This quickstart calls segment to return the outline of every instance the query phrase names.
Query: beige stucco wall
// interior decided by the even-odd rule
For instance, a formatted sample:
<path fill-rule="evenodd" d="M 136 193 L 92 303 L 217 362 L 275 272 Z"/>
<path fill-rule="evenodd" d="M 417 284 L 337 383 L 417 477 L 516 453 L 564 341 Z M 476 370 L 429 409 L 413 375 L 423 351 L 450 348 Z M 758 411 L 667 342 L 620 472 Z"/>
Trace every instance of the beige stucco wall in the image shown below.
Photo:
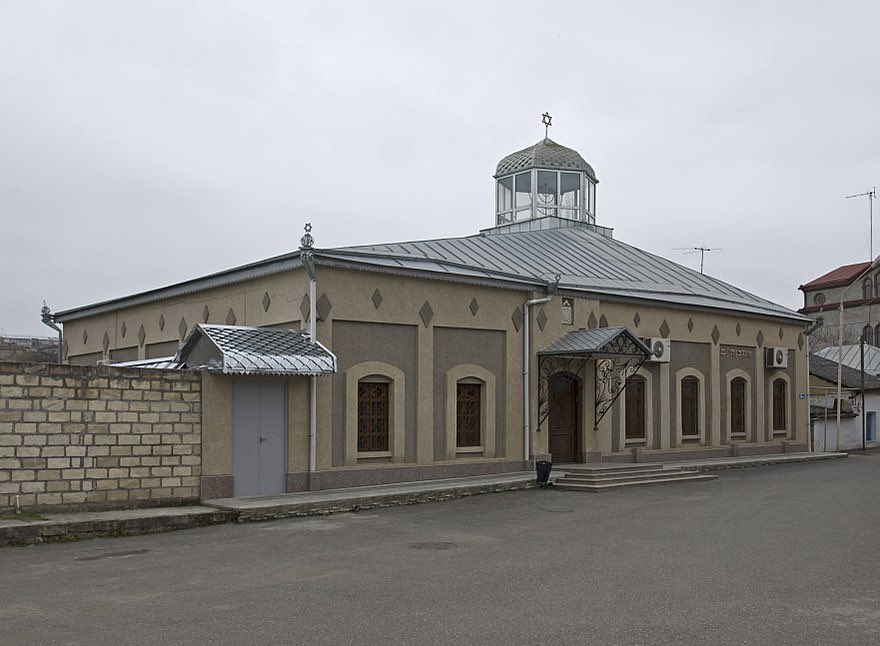
<path fill-rule="evenodd" d="M 79 356 L 88 354 L 89 364 L 100 358 L 110 358 L 104 348 L 104 335 L 108 338 L 108 351 L 128 349 L 136 355 L 124 359 L 145 359 L 147 345 L 182 341 L 181 322 L 185 323 L 187 332 L 198 323 L 226 324 L 231 309 L 237 325 L 260 327 L 286 323 L 297 327 L 302 316 L 300 309 L 302 296 L 307 290 L 307 277 L 301 271 L 280 273 L 144 305 L 124 308 L 117 311 L 64 322 L 64 340 L 67 360 L 71 363 L 80 363 Z M 264 310 L 263 299 L 268 293 L 270 306 Z M 143 342 L 139 334 L 142 325 L 144 330 Z M 204 315 L 207 307 L 208 317 Z"/>

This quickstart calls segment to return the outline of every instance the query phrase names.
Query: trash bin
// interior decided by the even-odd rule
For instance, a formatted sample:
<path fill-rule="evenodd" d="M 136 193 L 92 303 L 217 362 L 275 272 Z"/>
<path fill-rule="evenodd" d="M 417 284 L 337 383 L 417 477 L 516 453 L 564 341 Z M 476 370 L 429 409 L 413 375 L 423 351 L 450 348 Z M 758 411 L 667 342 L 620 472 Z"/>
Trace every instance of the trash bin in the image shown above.
<path fill-rule="evenodd" d="M 550 485 L 549 478 L 552 466 L 551 461 L 536 461 L 537 484 L 540 488 L 544 488 Z"/>

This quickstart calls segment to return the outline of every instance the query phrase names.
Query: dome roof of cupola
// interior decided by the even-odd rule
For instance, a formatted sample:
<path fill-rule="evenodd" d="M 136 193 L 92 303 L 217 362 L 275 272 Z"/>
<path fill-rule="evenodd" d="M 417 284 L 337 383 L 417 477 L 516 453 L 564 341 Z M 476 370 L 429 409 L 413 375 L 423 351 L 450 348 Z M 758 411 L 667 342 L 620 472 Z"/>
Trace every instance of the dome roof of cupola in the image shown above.
<path fill-rule="evenodd" d="M 495 178 L 534 168 L 556 170 L 567 170 L 584 172 L 593 180 L 598 182 L 592 168 L 577 151 L 563 146 L 547 138 L 546 138 L 536 144 L 507 156 L 500 161 L 497 166 Z"/>

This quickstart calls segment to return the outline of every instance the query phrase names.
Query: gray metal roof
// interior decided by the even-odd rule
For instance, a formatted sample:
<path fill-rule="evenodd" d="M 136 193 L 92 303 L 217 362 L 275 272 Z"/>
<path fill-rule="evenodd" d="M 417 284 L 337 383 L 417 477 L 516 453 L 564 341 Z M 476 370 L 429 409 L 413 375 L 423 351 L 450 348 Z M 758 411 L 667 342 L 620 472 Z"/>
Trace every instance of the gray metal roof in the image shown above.
<path fill-rule="evenodd" d="M 511 232 L 497 235 L 479 234 L 465 237 L 323 249 L 315 249 L 315 264 L 354 267 L 482 284 L 541 289 L 558 273 L 561 277 L 559 288 L 597 298 L 647 301 L 684 307 L 703 307 L 761 316 L 770 316 L 809 323 L 807 317 L 728 284 L 591 230 L 587 224 L 554 229 Z M 301 266 L 300 252 L 291 253 L 166 287 L 57 313 L 56 318 L 62 322 L 193 293 L 212 288 L 295 269 Z"/>
<path fill-rule="evenodd" d="M 832 360 L 816 354 L 811 354 L 810 361 L 810 374 L 835 384 L 838 378 L 838 364 L 836 360 Z M 861 370 L 843 364 L 841 368 L 841 385 L 845 388 L 861 389 Z M 866 367 L 865 384 L 865 390 L 873 390 L 880 389 L 880 379 L 869 373 Z M 834 355 L 836 358 L 836 347 Z"/>
<path fill-rule="evenodd" d="M 110 365 L 114 367 L 131 367 L 147 369 L 174 369 L 179 368 L 174 356 L 169 356 L 165 357 L 111 363 Z"/>
<path fill-rule="evenodd" d="M 534 145 L 506 156 L 498 163 L 495 176 L 498 177 L 533 168 L 539 168 L 559 170 L 569 170 L 585 172 L 593 181 L 598 181 L 592 168 L 582 157 L 578 152 L 546 138 Z"/>
<path fill-rule="evenodd" d="M 880 375 L 880 348 L 869 345 L 865 345 L 865 372 L 872 375 Z M 857 344 L 843 345 L 843 365 L 848 366 L 856 371 L 860 371 L 861 360 L 860 355 L 860 346 Z M 830 360 L 835 366 L 837 365 L 838 349 L 836 346 L 833 346 L 816 350 L 810 354 Z M 836 384 L 836 366 L 833 380 Z"/>
<path fill-rule="evenodd" d="M 336 356 L 319 342 L 310 340 L 307 334 L 292 330 L 199 324 L 189 334 L 175 358 L 177 362 L 190 368 L 199 367 L 189 363 L 190 356 L 200 340 L 204 338 L 210 341 L 219 352 L 219 359 L 209 361 L 202 367 L 228 374 L 285 374 L 312 375 L 331 374 L 337 372 Z"/>
<path fill-rule="evenodd" d="M 316 250 L 316 261 L 343 263 L 438 276 L 494 280 L 543 287 L 558 273 L 561 277 L 558 289 L 584 293 L 599 298 L 635 299 L 689 307 L 706 307 L 748 314 L 779 317 L 809 323 L 807 317 L 738 288 L 665 259 L 592 231 L 588 226 L 573 226 L 564 228 L 506 233 L 502 235 L 474 235 L 465 237 Z"/>
<path fill-rule="evenodd" d="M 546 348 L 538 352 L 539 355 L 586 355 L 599 353 L 612 354 L 626 354 L 646 357 L 652 354 L 651 350 L 634 334 L 625 327 L 611 327 L 607 328 L 585 329 L 572 330 L 552 343 Z M 618 339 L 624 343 L 618 343 L 618 351 L 612 351 L 611 345 Z M 619 349 L 626 349 L 626 352 L 620 352 Z"/>

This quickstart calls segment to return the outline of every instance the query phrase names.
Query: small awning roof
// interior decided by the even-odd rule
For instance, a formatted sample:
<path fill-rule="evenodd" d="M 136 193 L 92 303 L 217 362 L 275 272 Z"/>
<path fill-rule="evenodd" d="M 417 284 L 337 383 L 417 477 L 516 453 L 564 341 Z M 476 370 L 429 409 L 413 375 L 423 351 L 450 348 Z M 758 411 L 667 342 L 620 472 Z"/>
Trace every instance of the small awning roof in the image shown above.
<path fill-rule="evenodd" d="M 175 369 L 178 367 L 173 355 L 164 357 L 148 359 L 119 362 L 109 364 L 115 367 L 131 367 L 147 369 Z"/>
<path fill-rule="evenodd" d="M 652 350 L 645 345 L 639 338 L 625 327 L 611 327 L 592 329 L 580 329 L 572 331 L 550 344 L 547 348 L 538 352 L 539 356 L 556 356 L 579 357 L 587 358 L 591 356 L 620 356 L 647 357 L 653 354 Z"/>
<path fill-rule="evenodd" d="M 336 356 L 319 342 L 310 340 L 307 334 L 295 330 L 200 324 L 192 329 L 175 358 L 181 367 L 194 368 L 203 367 L 226 374 L 320 375 L 336 373 L 337 367 Z"/>

